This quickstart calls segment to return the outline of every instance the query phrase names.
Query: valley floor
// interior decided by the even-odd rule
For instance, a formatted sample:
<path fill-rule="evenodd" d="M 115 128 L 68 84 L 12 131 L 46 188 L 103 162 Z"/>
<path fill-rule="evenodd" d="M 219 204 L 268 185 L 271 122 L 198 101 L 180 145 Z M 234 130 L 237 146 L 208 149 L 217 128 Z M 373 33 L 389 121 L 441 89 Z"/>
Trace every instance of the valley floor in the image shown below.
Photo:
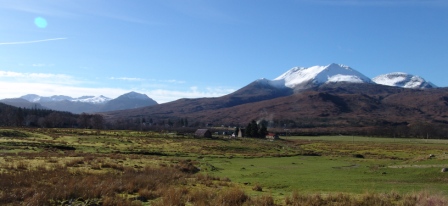
<path fill-rule="evenodd" d="M 269 141 L 262 139 L 227 139 L 216 137 L 212 139 L 196 138 L 186 135 L 179 136 L 174 133 L 64 129 L 38 129 L 4 128 L 0 130 L 0 204 L 5 205 L 177 205 L 429 205 L 448 205 L 448 173 L 441 172 L 442 168 L 448 167 L 448 140 L 395 139 L 348 136 L 293 137 L 281 137 L 281 140 Z"/>

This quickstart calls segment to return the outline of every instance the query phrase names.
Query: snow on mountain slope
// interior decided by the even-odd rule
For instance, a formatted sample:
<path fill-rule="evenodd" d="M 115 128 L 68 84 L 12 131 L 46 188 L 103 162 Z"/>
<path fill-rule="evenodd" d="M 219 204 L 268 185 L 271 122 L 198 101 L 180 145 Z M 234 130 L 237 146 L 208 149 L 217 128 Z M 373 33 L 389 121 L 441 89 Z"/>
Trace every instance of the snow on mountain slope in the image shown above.
<path fill-rule="evenodd" d="M 70 101 L 72 101 L 83 102 L 96 104 L 100 104 L 105 103 L 111 100 L 111 98 L 106 97 L 102 95 L 98 96 L 84 96 L 77 98 L 76 98 Z"/>
<path fill-rule="evenodd" d="M 426 88 L 436 88 L 437 86 L 429 82 L 422 78 L 422 77 L 405 73 L 401 72 L 393 72 L 395 73 L 390 73 L 382 75 L 377 76 L 372 79 L 375 83 L 383 85 L 400 87 L 407 88 L 419 89 Z"/>
<path fill-rule="evenodd" d="M 19 98 L 24 99 L 30 102 L 39 102 L 41 98 L 39 95 L 33 94 L 30 94 L 22 96 Z"/>
<path fill-rule="evenodd" d="M 96 104 L 100 104 L 105 103 L 111 100 L 110 98 L 102 96 L 96 96 L 98 97 L 92 96 L 83 96 L 78 98 L 74 98 L 67 96 L 60 95 L 56 95 L 49 97 L 44 97 L 37 95 L 33 94 L 30 94 L 19 97 L 30 102 L 36 103 L 41 102 L 54 102 L 65 101 L 80 102 Z"/>
<path fill-rule="evenodd" d="M 61 95 L 56 95 L 48 97 L 45 97 L 33 94 L 29 94 L 21 97 L 20 98 L 27 100 L 31 102 L 43 102 L 60 101 L 69 100 L 69 101 L 73 99 L 72 97 Z"/>
<path fill-rule="evenodd" d="M 297 67 L 293 68 L 276 78 L 272 81 L 271 85 L 280 85 L 279 82 L 284 82 L 284 86 L 291 88 L 294 88 L 299 85 L 319 85 L 331 82 L 341 82 L 364 83 L 373 83 L 369 78 L 355 70 L 347 66 L 338 64 L 331 64 L 326 66 L 315 66 L 307 68 L 301 67 Z"/>

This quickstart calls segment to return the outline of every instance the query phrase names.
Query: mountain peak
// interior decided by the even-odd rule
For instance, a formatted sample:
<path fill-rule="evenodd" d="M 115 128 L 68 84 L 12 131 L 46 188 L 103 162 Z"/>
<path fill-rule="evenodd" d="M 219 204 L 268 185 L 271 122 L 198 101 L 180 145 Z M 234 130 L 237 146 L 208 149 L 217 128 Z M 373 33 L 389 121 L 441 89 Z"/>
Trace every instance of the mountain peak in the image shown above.
<path fill-rule="evenodd" d="M 150 99 L 146 94 L 136 93 L 138 92 L 131 91 L 131 92 L 124 94 L 118 97 L 119 98 L 137 99 Z"/>
<path fill-rule="evenodd" d="M 427 81 L 421 77 L 419 76 L 406 73 L 402 72 L 392 72 L 394 73 L 390 73 L 377 76 L 372 79 L 375 83 L 383 85 L 400 87 L 407 88 L 421 89 L 426 88 L 436 88 L 437 86 Z"/>
<path fill-rule="evenodd" d="M 273 80 L 276 81 L 284 80 L 286 87 L 293 88 L 301 87 L 304 88 L 315 86 L 331 82 L 340 82 L 363 83 L 371 83 L 372 81 L 367 77 L 355 70 L 347 66 L 340 64 L 333 63 L 326 66 L 314 66 L 306 68 L 304 67 L 294 67 L 278 77 Z"/>
<path fill-rule="evenodd" d="M 150 98 L 145 94 L 143 94 L 132 91 L 132 92 L 127 93 L 120 96 L 115 99 L 111 100 L 105 104 L 105 105 L 102 109 L 102 111 L 110 111 L 128 109 L 132 109 L 136 108 L 150 106 L 159 104 L 157 102 Z"/>
<path fill-rule="evenodd" d="M 24 99 L 30 102 L 37 102 L 42 98 L 38 95 L 34 94 L 29 94 L 25 95 L 18 98 Z"/>

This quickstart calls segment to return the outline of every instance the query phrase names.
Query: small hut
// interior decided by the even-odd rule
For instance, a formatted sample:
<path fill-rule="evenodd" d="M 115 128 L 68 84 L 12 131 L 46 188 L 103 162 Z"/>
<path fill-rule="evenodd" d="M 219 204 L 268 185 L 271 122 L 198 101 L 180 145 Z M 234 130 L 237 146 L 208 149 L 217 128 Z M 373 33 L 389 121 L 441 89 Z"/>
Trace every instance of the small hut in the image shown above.
<path fill-rule="evenodd" d="M 238 133 L 238 137 L 245 137 L 245 129 L 241 128 L 239 128 Z"/>
<path fill-rule="evenodd" d="M 194 133 L 194 137 L 201 137 L 212 138 L 212 132 L 211 134 L 210 130 L 206 129 L 199 129 Z"/>
<path fill-rule="evenodd" d="M 278 134 L 270 132 L 266 135 L 266 139 L 272 140 L 276 140 L 280 138 L 279 137 Z"/>

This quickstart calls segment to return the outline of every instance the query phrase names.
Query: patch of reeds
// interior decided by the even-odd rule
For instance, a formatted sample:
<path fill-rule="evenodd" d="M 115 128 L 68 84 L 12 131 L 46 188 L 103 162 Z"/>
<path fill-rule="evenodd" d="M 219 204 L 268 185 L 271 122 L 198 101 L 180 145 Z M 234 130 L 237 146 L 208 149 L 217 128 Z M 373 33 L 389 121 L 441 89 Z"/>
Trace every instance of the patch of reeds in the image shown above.
<path fill-rule="evenodd" d="M 291 195 L 285 198 L 285 205 L 300 205 L 343 206 L 347 205 L 366 206 L 375 206 L 379 205 L 384 206 L 393 206 L 397 205 L 404 206 L 427 205 L 436 206 L 441 206 L 448 205 L 448 201 L 446 197 L 442 195 L 432 194 L 426 191 L 422 191 L 417 193 L 411 194 L 406 194 L 402 195 L 398 193 L 393 191 L 389 193 L 372 193 L 368 192 L 363 194 L 359 196 L 344 194 L 342 193 L 325 195 L 315 194 L 301 194 L 295 191 Z"/>
<path fill-rule="evenodd" d="M 67 166 L 57 165 L 53 168 L 39 167 L 30 170 L 27 165 L 20 166 L 20 172 L 9 172 L 0 174 L 0 188 L 2 188 L 0 195 L 0 204 L 46 205 L 67 200 L 73 200 L 81 198 L 85 200 L 92 199 L 103 199 L 103 205 L 107 205 L 109 201 L 111 205 L 117 205 L 123 204 L 116 197 L 119 194 L 137 194 L 148 199 L 153 199 L 163 195 L 158 191 L 183 182 L 190 174 L 182 172 L 175 168 L 168 167 L 164 168 L 144 168 L 140 170 L 135 170 L 132 168 L 125 168 L 120 172 L 95 174 L 70 170 Z M 129 205 L 127 201 L 122 205 Z"/>

